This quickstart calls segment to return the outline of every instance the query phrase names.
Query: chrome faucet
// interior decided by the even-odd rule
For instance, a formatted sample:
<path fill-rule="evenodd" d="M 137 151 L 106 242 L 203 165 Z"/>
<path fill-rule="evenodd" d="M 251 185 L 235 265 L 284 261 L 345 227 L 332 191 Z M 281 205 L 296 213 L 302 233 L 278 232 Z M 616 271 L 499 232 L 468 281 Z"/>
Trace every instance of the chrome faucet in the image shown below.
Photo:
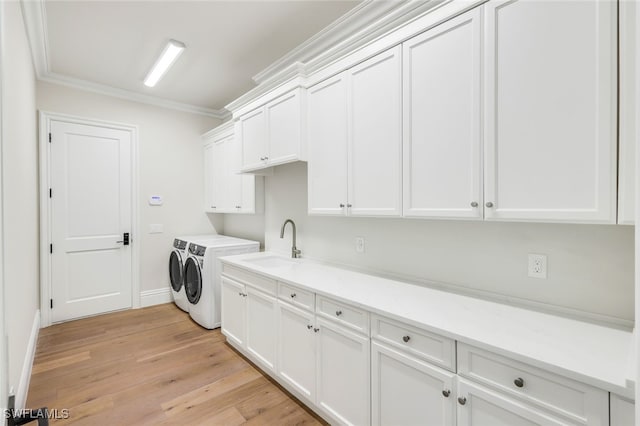
<path fill-rule="evenodd" d="M 287 219 L 282 226 L 280 236 L 281 239 L 284 238 L 284 233 L 287 223 L 290 223 L 292 226 L 292 232 L 293 230 L 292 239 L 292 246 L 291 257 L 294 258 L 298 258 L 301 253 L 301 252 L 296 246 L 296 226 L 293 220 L 289 219 Z"/>

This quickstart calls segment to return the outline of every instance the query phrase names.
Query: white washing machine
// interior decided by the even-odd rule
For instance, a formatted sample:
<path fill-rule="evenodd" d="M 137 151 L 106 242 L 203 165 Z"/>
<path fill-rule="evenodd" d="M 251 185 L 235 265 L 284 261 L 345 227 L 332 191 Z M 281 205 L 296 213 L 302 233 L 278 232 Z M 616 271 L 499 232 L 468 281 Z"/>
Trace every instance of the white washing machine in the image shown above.
<path fill-rule="evenodd" d="M 188 246 L 190 241 L 207 239 L 212 240 L 218 240 L 226 238 L 226 236 L 215 234 L 184 236 L 175 238 L 173 244 L 173 248 L 170 254 L 169 261 L 169 270 L 170 284 L 174 303 L 185 312 L 189 312 L 189 305 L 184 288 L 184 269 L 185 263 L 188 257 Z"/>
<path fill-rule="evenodd" d="M 189 242 L 189 256 L 185 262 L 184 277 L 184 284 L 186 296 L 189 303 L 189 314 L 195 322 L 208 329 L 219 328 L 221 319 L 220 308 L 221 264 L 218 258 L 224 256 L 249 253 L 259 251 L 260 243 L 255 241 L 246 240 L 230 237 L 224 239 L 212 240 L 197 240 Z"/>

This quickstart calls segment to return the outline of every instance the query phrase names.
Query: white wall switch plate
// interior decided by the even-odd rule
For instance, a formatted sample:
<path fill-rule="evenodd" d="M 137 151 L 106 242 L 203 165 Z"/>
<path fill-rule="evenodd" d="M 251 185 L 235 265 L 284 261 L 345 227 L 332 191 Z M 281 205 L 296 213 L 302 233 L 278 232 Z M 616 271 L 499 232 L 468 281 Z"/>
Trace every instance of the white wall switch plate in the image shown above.
<path fill-rule="evenodd" d="M 529 277 L 545 279 L 547 278 L 547 256 L 542 254 L 528 254 L 528 275 Z"/>
<path fill-rule="evenodd" d="M 159 233 L 163 233 L 163 224 L 150 224 L 149 227 L 149 232 L 150 234 Z"/>
<path fill-rule="evenodd" d="M 356 237 L 356 242 L 355 244 L 357 253 L 364 253 L 365 251 L 365 238 L 363 237 Z"/>

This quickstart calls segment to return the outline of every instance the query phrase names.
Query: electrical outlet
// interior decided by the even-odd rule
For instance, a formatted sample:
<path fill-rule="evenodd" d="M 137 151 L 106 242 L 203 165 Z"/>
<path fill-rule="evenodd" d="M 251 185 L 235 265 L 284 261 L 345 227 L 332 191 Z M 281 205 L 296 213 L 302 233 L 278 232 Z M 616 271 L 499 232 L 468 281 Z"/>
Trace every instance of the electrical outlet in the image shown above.
<path fill-rule="evenodd" d="M 363 237 L 356 237 L 355 241 L 357 242 L 355 244 L 356 248 L 356 252 L 359 253 L 364 253 L 365 251 L 365 238 Z"/>
<path fill-rule="evenodd" d="M 528 275 L 529 277 L 545 279 L 547 278 L 547 256 L 542 254 L 528 254 Z"/>

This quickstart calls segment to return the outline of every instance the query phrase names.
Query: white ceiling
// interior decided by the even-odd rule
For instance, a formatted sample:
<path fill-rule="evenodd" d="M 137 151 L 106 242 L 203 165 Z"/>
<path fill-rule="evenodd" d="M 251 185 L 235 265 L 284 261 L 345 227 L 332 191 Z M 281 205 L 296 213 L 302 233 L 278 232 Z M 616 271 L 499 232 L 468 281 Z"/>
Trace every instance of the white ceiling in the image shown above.
<path fill-rule="evenodd" d="M 67 81 L 80 80 L 209 110 L 220 110 L 228 103 L 255 86 L 252 77 L 357 5 L 360 0 L 247 1 L 62 1 L 46 0 L 44 11 L 44 34 L 46 45 L 47 74 L 63 78 Z M 182 41 L 188 47 L 174 66 L 154 89 L 144 86 L 143 79 L 170 38 Z"/>

